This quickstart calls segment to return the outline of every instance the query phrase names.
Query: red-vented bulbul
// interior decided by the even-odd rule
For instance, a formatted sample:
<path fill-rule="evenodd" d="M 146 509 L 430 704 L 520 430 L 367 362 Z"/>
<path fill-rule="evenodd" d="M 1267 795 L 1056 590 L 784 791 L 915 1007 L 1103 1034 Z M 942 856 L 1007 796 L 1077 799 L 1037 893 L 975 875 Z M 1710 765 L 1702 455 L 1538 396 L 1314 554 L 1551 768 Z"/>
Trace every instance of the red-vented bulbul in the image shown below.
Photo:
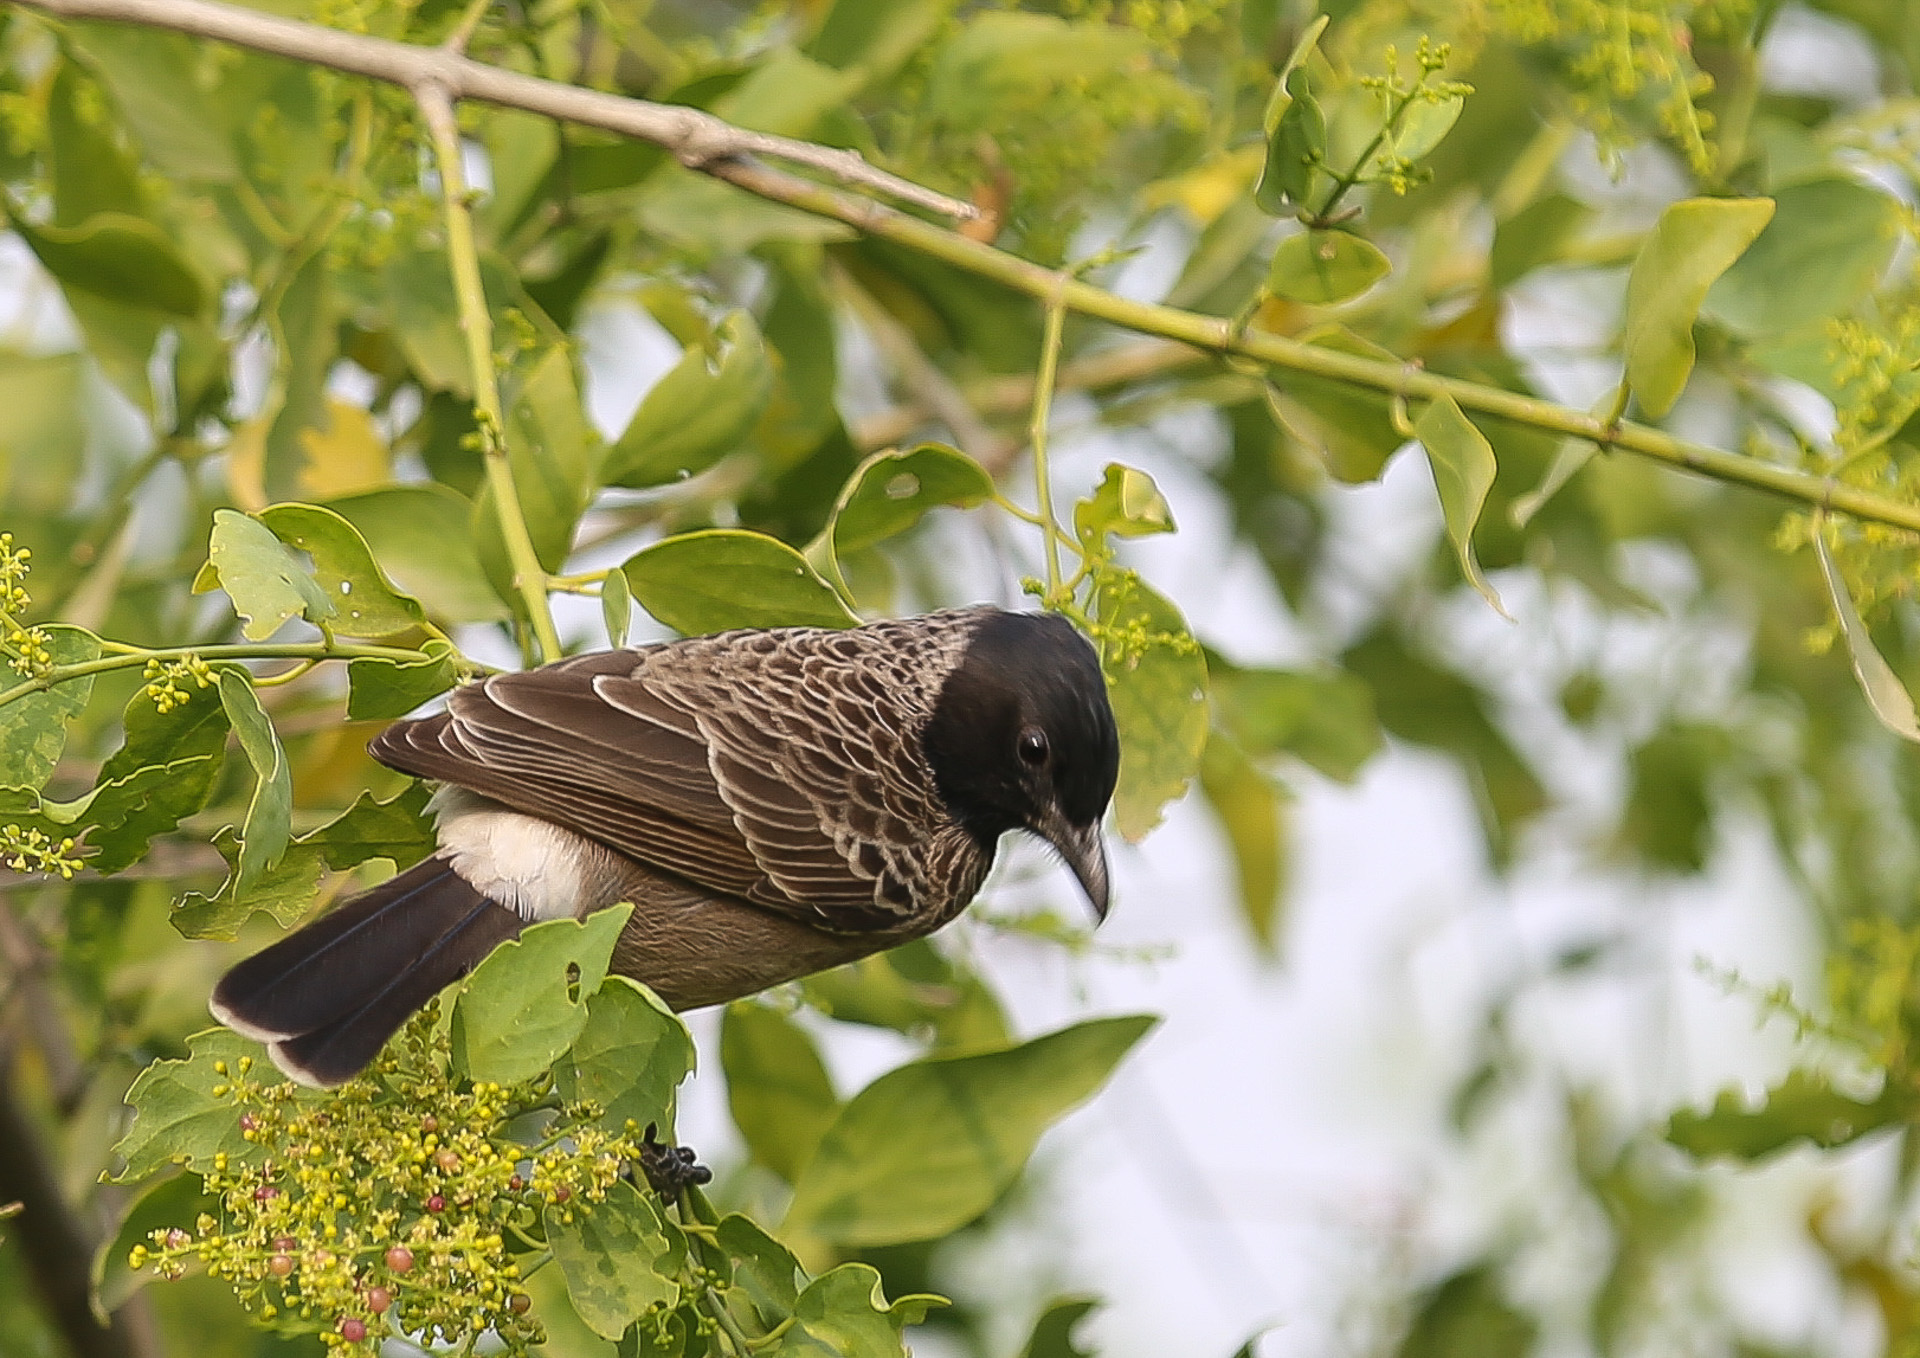
<path fill-rule="evenodd" d="M 842 630 L 799 628 L 739 631 L 571 658 L 526 672 L 498 675 L 454 691 L 444 713 L 392 725 L 369 745 L 380 762 L 437 782 L 437 853 L 232 968 L 217 986 L 209 1007 L 229 1027 L 265 1042 L 280 1068 L 302 1084 L 336 1086 L 364 1068 L 409 1015 L 530 922 L 584 914 L 624 900 L 636 907 L 614 950 L 614 969 L 647 984 L 678 1010 L 720 1003 L 923 936 L 952 920 L 980 888 L 1004 832 L 1024 828 L 1059 851 L 1103 918 L 1109 883 L 1099 824 L 1116 782 L 1120 751 L 1097 655 L 1064 619 L 977 606 Z"/>

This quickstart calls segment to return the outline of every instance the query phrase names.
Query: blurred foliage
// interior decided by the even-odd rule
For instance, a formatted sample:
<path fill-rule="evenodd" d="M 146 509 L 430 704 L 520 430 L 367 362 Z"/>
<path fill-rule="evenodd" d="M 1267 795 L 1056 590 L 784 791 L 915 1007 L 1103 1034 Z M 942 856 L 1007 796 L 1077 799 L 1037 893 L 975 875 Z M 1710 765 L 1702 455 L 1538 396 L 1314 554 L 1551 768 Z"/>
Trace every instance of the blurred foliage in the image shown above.
<path fill-rule="evenodd" d="M 1825 994 L 1765 998 L 1800 1027 L 1806 1060 L 1767 1089 L 1634 1126 L 1526 1056 L 1511 1012 L 1528 986 L 1570 984 L 1612 955 L 1607 941 L 1557 958 L 1493 1005 L 1453 1106 L 1464 1139 L 1544 1080 L 1563 1116 L 1567 1180 L 1604 1226 L 1581 1343 L 1629 1352 L 1683 1304 L 1659 1279 L 1702 1249 L 1708 1187 L 1675 1150 L 1744 1162 L 1913 1133 L 1920 1006 L 1920 762 L 1909 742 L 1919 560 L 1911 532 L 1686 479 L 1548 430 L 1549 394 L 1697 432 L 1754 459 L 1911 504 L 1920 465 L 1920 324 L 1913 261 L 1920 136 L 1912 28 L 1898 5 L 1391 0 L 1068 0 L 1033 4 L 828 0 L 749 6 L 555 2 L 473 10 L 476 58 L 548 79 L 703 108 L 741 125 L 847 148 L 976 203 L 972 239 L 1117 287 L 1137 246 L 1180 253 L 1161 301 L 1340 356 L 1444 374 L 1512 397 L 1501 419 L 1305 372 L 1212 361 L 1091 326 L 958 263 L 745 193 L 643 144 L 501 108 L 464 108 L 478 266 L 464 278 L 418 114 L 403 91 L 158 30 L 0 14 L 0 206 L 10 231 L 0 329 L 0 761 L 8 1026 L 1 1095 L 48 1147 L 78 1221 L 113 1223 L 93 1276 L 108 1304 L 155 1310 L 169 1352 L 274 1356 L 365 1343 L 393 1318 L 570 1354 L 897 1353 L 913 1322 L 984 1353 L 989 1317 L 934 1305 L 949 1243 L 988 1228 L 1044 1129 L 1098 1088 L 1150 1023 L 1106 1018 L 1023 1039 L 965 950 L 925 942 L 728 1008 L 716 1059 L 747 1154 L 705 1195 L 662 1207 L 557 1133 L 595 1127 L 617 1161 L 671 1108 L 694 1057 L 685 1032 L 571 926 L 528 937 L 335 1102 L 210 1073 L 252 1055 L 204 1025 L 204 995 L 227 960 L 431 847 L 422 792 L 361 753 L 369 732 L 496 664 L 541 659 L 489 455 L 502 457 L 550 591 L 599 599 L 568 644 L 791 622 L 825 626 L 965 601 L 978 589 L 957 540 L 1097 640 L 1123 732 L 1118 828 L 1139 839 L 1191 785 L 1218 821 L 1250 947 L 1285 955 L 1295 789 L 1363 780 L 1387 748 L 1429 751 L 1469 790 L 1495 870 L 1524 862 L 1548 813 L 1577 825 L 1595 864 L 1668 880 L 1712 871 L 1733 828 L 1763 822 L 1831 957 Z M 1558 1333 L 1508 1273 L 1537 1219 L 1402 1289 L 1400 1354 L 1529 1354 Z M 1188 522 L 1221 523 L 1294 623 L 1284 666 L 1260 638 L 1195 634 L 1136 544 Z M 1219 449 L 1174 496 L 1138 465 L 1059 488 L 1030 432 L 1057 393 L 1130 430 L 1177 408 L 1206 409 Z M 1555 657 L 1544 719 L 1462 608 L 1575 604 L 1608 636 L 1660 635 L 1658 664 L 1601 646 Z M 1811 1218 L 1807 1237 L 1884 1319 L 1891 1351 L 1917 1334 L 1906 1227 L 1856 1247 Z M 1433 478 L 1431 529 L 1354 557 L 1345 504 L 1409 455 Z M 52 1355 L 62 1346 L 13 1221 L 0 1244 L 0 1349 Z M 464 16 L 449 2 L 297 4 L 274 11 L 416 44 L 442 41 Z M 1768 74 L 1789 16 L 1843 32 L 1861 69 L 1810 90 Z M 836 1088 L 818 1045 L 839 1024 L 888 1030 L 916 1053 L 857 1092 Z M 1567 354 L 1519 347 L 1512 317 L 1556 294 L 1617 300 Z M 1033 1323 L 1028 1354 L 1077 1355 L 1089 1299 L 1061 1298 Z M 1554 753 L 1575 737 L 1603 751 L 1615 775 L 1602 795 L 1569 788 Z M 639 383 L 607 326 L 673 354 Z M 131 1249 L 170 1273 L 207 1263 L 220 1273 L 140 1291 Z M 1760 1351 L 1732 1308 L 1706 1316 L 1720 1347 Z M 409 1142 L 434 1104 L 464 1111 L 431 1148 Z M 1919 1160 L 1907 1149 L 1885 1216 L 1900 1221 Z M 326 1172 L 261 1154 L 288 1135 Z M 494 341 L 477 369 L 463 337 L 484 320 Z M 497 380 L 501 420 L 474 413 Z"/>

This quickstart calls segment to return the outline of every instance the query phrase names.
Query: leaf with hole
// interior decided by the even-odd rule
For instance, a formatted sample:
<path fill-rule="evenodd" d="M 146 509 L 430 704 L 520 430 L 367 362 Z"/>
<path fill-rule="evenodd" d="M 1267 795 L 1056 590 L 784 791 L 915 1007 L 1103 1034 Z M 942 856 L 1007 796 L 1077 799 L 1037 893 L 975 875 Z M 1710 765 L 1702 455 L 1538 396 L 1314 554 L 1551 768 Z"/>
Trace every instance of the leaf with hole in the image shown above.
<path fill-rule="evenodd" d="M 605 979 L 616 940 L 633 910 L 628 904 L 594 912 L 584 920 L 559 919 L 530 925 L 518 938 L 499 945 L 463 983 L 454 1002 L 451 1031 L 455 1069 L 475 1080 L 501 1084 L 519 1083 L 547 1069 L 578 1038 L 589 1020 L 587 1002 Z"/>

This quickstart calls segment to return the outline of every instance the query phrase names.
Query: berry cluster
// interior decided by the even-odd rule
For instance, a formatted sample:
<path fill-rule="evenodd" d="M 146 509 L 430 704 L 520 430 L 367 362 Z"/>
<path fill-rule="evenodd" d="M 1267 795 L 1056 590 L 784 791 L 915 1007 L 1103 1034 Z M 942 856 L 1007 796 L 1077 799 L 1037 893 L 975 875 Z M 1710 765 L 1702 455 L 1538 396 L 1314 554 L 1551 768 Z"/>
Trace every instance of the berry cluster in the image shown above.
<path fill-rule="evenodd" d="M 548 1075 L 508 1087 L 453 1078 L 448 1043 L 430 1007 L 368 1072 L 332 1095 L 319 1095 L 276 1078 L 262 1080 L 252 1059 L 217 1063 L 213 1096 L 233 1108 L 238 1147 L 214 1155 L 203 1185 L 222 1206 L 186 1228 L 162 1230 L 131 1251 L 130 1266 L 178 1278 L 196 1261 L 232 1284 L 243 1305 L 279 1328 L 317 1332 L 333 1349 L 371 1351 L 386 1334 L 425 1336 L 435 1344 L 461 1345 L 490 1330 L 516 1355 L 545 1338 L 522 1288 L 523 1257 L 543 1251 L 542 1212 L 553 1206 L 564 1216 L 601 1200 L 640 1149 L 638 1128 L 615 1134 L 597 1125 L 598 1107 L 559 1100 Z"/>

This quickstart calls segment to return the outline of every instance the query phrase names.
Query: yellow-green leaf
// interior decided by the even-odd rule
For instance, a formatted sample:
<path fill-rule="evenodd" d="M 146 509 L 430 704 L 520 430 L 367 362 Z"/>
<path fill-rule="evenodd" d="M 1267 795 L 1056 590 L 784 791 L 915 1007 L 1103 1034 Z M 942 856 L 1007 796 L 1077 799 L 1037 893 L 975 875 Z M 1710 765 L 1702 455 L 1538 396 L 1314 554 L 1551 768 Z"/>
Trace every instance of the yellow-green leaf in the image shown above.
<path fill-rule="evenodd" d="M 1817 524 L 1812 540 L 1849 650 L 1854 673 L 1874 715 L 1889 730 L 1907 740 L 1920 742 L 1920 723 L 1912 697 L 1874 643 L 1835 564 Z"/>
<path fill-rule="evenodd" d="M 1302 303 L 1320 305 L 1339 303 L 1358 295 L 1389 274 L 1391 266 L 1383 251 L 1365 239 L 1340 230 L 1309 230 L 1283 240 L 1275 252 L 1268 272 L 1267 287 L 1272 294 Z"/>
<path fill-rule="evenodd" d="M 706 469 L 745 443 L 772 395 L 773 373 L 763 339 L 750 314 L 735 311 L 715 330 L 715 354 L 700 345 L 689 346 L 679 363 L 649 390 L 619 440 L 610 448 L 601 474 L 604 485 L 646 487 L 668 483 Z"/>
<path fill-rule="evenodd" d="M 1281 790 L 1230 740 L 1215 732 L 1207 743 L 1200 774 L 1202 792 L 1219 820 L 1232 854 L 1243 917 L 1262 951 L 1273 953 L 1281 914 L 1286 862 L 1285 800 Z"/>
<path fill-rule="evenodd" d="M 1472 542 L 1473 531 L 1496 474 L 1496 462 L 1490 443 L 1463 413 L 1451 396 L 1441 395 L 1430 404 L 1415 425 L 1415 435 L 1427 453 L 1445 519 L 1446 530 L 1468 582 L 1504 617 L 1511 617 L 1480 570 Z"/>
<path fill-rule="evenodd" d="M 1672 408 L 1686 384 L 1696 357 L 1692 329 L 1709 288 L 1751 245 L 1772 218 L 1775 204 L 1769 199 L 1694 199 L 1670 204 L 1642 246 L 1629 276 L 1624 341 L 1627 381 L 1647 415 L 1660 417 Z"/>

